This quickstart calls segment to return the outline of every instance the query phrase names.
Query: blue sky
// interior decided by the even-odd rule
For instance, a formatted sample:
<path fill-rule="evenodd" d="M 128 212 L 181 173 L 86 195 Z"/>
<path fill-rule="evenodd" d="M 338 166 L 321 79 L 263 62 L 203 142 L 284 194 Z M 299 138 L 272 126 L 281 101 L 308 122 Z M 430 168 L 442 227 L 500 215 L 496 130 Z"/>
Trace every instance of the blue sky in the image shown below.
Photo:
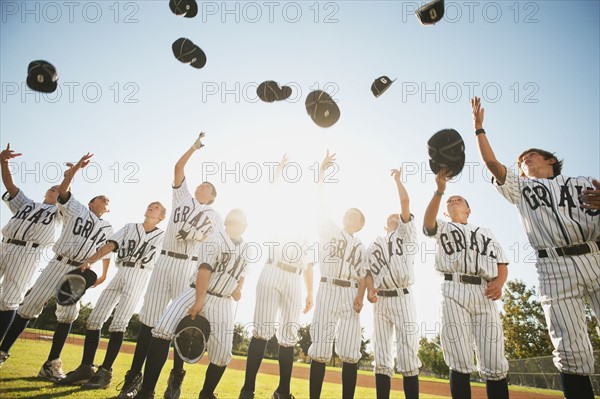
<path fill-rule="evenodd" d="M 39 200 L 49 185 L 58 183 L 58 165 L 79 159 L 87 151 L 94 152 L 94 164 L 74 182 L 73 194 L 84 201 L 100 193 L 110 196 L 112 211 L 106 216 L 117 230 L 127 222 L 141 220 L 146 205 L 157 198 L 169 206 L 173 164 L 201 130 L 206 132 L 205 147 L 188 163 L 187 176 L 192 186 L 207 178 L 216 184 L 220 194 L 215 206 L 224 215 L 235 206 L 247 211 L 249 222 L 246 239 L 261 243 L 276 234 L 267 225 L 284 231 L 311 219 L 315 194 L 314 168 L 328 148 L 337 153 L 339 168 L 328 188 L 330 214 L 338 222 L 346 209 L 355 205 L 364 211 L 368 223 L 358 235 L 367 246 L 382 230 L 387 214 L 396 211 L 397 197 L 388 169 L 403 166 L 413 214 L 420 231 L 424 210 L 436 185 L 427 165 L 426 140 L 439 129 L 453 127 L 461 133 L 466 143 L 467 167 L 446 191 L 465 195 L 474 209 L 470 222 L 491 228 L 510 256 L 509 276 L 537 285 L 534 262 L 515 210 L 492 189 L 475 147 L 469 102 L 470 95 L 480 96 L 486 109 L 485 128 L 499 159 L 510 165 L 521 150 L 535 146 L 554 151 L 565 160 L 564 174 L 600 177 L 600 1 L 448 2 L 445 19 L 434 26 L 421 26 L 412 11 L 422 2 L 396 1 L 283 2 L 201 2 L 199 15 L 191 20 L 171 14 L 166 0 L 130 2 L 1 2 L 0 80 L 2 84 L 0 143 L 25 154 L 16 161 L 15 182 L 30 196 Z M 422 333 L 431 337 L 438 319 L 440 279 L 433 270 L 433 242 L 419 235 L 423 250 L 417 255 L 415 292 Z M 342 116 L 337 124 L 325 130 L 314 124 L 304 110 L 305 95 L 316 88 L 327 90 L 338 102 Z M 58 69 L 60 90 L 51 95 L 36 95 L 25 87 L 27 64 L 36 59 L 48 60 Z M 283 183 L 289 197 L 285 205 L 270 200 L 267 163 L 276 162 L 285 151 L 296 164 Z M 188 37 L 207 53 L 208 63 L 200 71 L 175 60 L 170 45 L 179 37 Z M 270 104 L 258 101 L 254 88 L 265 79 L 291 85 L 294 92 L 288 101 Z M 263 261 L 255 264 L 236 314 L 239 322 L 251 322 L 255 284 Z M 383 74 L 397 81 L 377 100 L 369 93 L 372 81 Z M 373 308 L 367 304 L 361 317 L 369 333 Z M 273 209 L 286 210 L 290 217 L 268 222 Z M 11 215 L 3 205 L 0 218 L 3 225 Z M 100 294 L 98 288 L 85 295 L 92 302 Z"/>

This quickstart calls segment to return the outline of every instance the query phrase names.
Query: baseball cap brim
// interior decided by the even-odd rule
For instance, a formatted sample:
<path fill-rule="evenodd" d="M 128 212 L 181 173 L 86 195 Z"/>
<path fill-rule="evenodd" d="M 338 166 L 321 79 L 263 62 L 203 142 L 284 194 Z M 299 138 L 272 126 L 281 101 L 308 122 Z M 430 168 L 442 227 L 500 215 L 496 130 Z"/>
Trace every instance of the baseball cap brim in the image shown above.
<path fill-rule="evenodd" d="M 186 2 L 186 8 L 187 10 L 184 15 L 185 18 L 191 18 L 195 17 L 198 13 L 198 6 L 196 1 L 194 0 L 190 0 Z"/>

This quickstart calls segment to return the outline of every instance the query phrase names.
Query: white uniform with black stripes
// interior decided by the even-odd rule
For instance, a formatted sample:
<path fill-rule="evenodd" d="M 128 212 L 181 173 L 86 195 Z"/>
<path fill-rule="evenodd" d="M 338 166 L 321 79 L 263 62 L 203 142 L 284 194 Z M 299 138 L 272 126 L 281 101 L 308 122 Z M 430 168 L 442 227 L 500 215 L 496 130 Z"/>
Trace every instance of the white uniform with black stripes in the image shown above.
<path fill-rule="evenodd" d="M 62 219 L 57 207 L 53 205 L 35 202 L 26 196 L 20 189 L 17 195 L 12 199 L 7 191 L 2 197 L 9 208 L 13 216 L 2 229 L 2 242 L 0 246 L 0 311 L 16 310 L 21 302 L 32 283 L 32 279 L 39 264 L 42 251 L 54 242 L 56 229 L 61 224 Z"/>
<path fill-rule="evenodd" d="M 154 327 L 171 301 L 179 295 L 189 284 L 190 277 L 195 274 L 197 263 L 197 256 L 201 242 L 214 232 L 222 230 L 223 222 L 218 213 L 210 206 L 201 204 L 192 196 L 184 179 L 180 187 L 173 187 L 172 210 L 166 231 L 161 252 L 156 262 L 155 269 L 151 276 L 149 285 L 144 298 L 144 303 L 140 313 L 140 321 L 147 326 Z"/>
<path fill-rule="evenodd" d="M 472 225 L 445 221 L 438 219 L 435 233 L 431 235 L 437 242 L 435 269 L 441 273 L 450 275 L 452 280 L 444 280 L 442 287 L 441 321 L 442 325 L 441 339 L 445 362 L 453 370 L 467 374 L 474 372 L 473 351 L 474 346 L 480 375 L 485 379 L 495 381 L 503 379 L 507 376 L 509 366 L 505 357 L 503 329 L 498 309 L 495 302 L 485 296 L 486 284 L 497 276 L 499 263 L 509 263 L 508 258 L 489 229 Z M 481 284 L 469 284 L 461 281 L 460 275 L 481 277 Z M 425 228 L 425 236 L 429 235 Z"/>
<path fill-rule="evenodd" d="M 122 228 L 109 238 L 107 242 L 113 242 L 115 245 L 117 273 L 101 294 L 94 308 L 88 318 L 86 328 L 90 330 L 100 330 L 114 310 L 113 320 L 109 328 L 109 332 L 124 332 L 134 312 L 135 308 L 145 292 L 155 262 L 161 248 L 165 232 L 157 227 L 148 232 L 145 231 L 143 223 L 129 223 Z"/>
<path fill-rule="evenodd" d="M 392 344 L 394 329 L 396 334 L 396 348 L 397 370 L 405 376 L 413 376 L 418 375 L 421 363 L 417 355 L 419 346 L 419 331 L 416 318 L 416 309 L 412 287 L 414 280 L 413 263 L 417 247 L 416 228 L 411 214 L 411 220 L 406 223 L 399 221 L 397 229 L 382 237 L 378 237 L 371 245 L 367 253 L 368 259 L 368 268 L 373 278 L 375 287 L 380 293 L 378 300 L 374 305 L 374 328 L 375 374 L 382 374 L 393 377 L 395 371 Z"/>
<path fill-rule="evenodd" d="M 63 203 L 58 199 L 58 207 L 63 216 L 64 225 L 60 236 L 52 248 L 56 256 L 48 264 L 34 284 L 17 312 L 22 318 L 29 319 L 37 317 L 42 311 L 46 303 L 55 293 L 56 288 L 60 280 L 65 274 L 79 266 L 82 262 L 98 250 L 113 233 L 112 225 L 107 221 L 98 218 L 89 208 L 78 201 L 69 192 L 69 198 Z M 77 319 L 80 305 L 78 301 L 74 306 L 65 306 L 57 305 L 56 316 L 59 323 L 70 323 Z"/>
<path fill-rule="evenodd" d="M 260 339 L 268 340 L 275 334 L 280 345 L 286 347 L 295 346 L 298 341 L 299 320 L 301 315 L 303 305 L 302 296 L 303 273 L 310 262 L 308 254 L 308 243 L 306 239 L 295 239 L 292 234 L 289 238 L 279 237 L 279 240 L 269 247 L 268 259 L 262 270 L 257 283 L 253 336 Z"/>
<path fill-rule="evenodd" d="M 360 358 L 361 330 L 359 314 L 353 309 L 353 304 L 358 292 L 358 286 L 359 280 L 365 277 L 366 271 L 365 249 L 360 239 L 345 232 L 330 221 L 322 226 L 319 235 L 319 265 L 322 280 L 319 285 L 312 322 L 310 328 L 312 343 L 309 349 L 309 355 L 313 360 L 323 363 L 327 362 L 332 356 L 333 344 L 335 340 L 336 352 L 342 361 L 348 363 L 357 363 Z"/>
<path fill-rule="evenodd" d="M 250 248 L 245 242 L 233 242 L 223 231 L 213 235 L 210 240 L 202 244 L 199 256 L 196 266 L 204 265 L 211 268 L 212 273 L 209 281 L 208 290 L 202 310 L 200 314 L 210 322 L 211 331 L 207 344 L 209 361 L 219 367 L 225 366 L 231 361 L 232 353 L 234 320 L 233 301 L 231 297 L 240 279 L 246 275 L 249 257 L 248 252 Z M 178 324 L 187 314 L 196 301 L 196 288 L 190 285 L 188 279 L 188 286 L 169 306 L 152 331 L 154 337 L 169 340 L 173 338 Z M 191 279 L 195 283 L 196 276 Z"/>
<path fill-rule="evenodd" d="M 588 210 L 580 208 L 579 194 L 585 189 L 594 187 L 591 177 L 581 177 L 571 178 L 560 175 L 552 179 L 520 178 L 512 171 L 508 169 L 505 183 L 501 186 L 496 186 L 499 192 L 511 203 L 515 205 L 520 215 L 521 221 L 531 245 L 536 251 L 546 250 L 548 257 L 538 257 L 536 264 L 540 286 L 541 299 L 550 336 L 554 346 L 554 362 L 559 371 L 571 374 L 590 375 L 594 373 L 594 359 L 588 334 L 584 310 L 584 300 L 587 299 L 592 306 L 597 317 L 600 313 L 600 252 L 597 243 L 600 239 L 600 210 Z M 584 244 L 589 253 L 571 256 L 558 256 L 555 248 Z"/>

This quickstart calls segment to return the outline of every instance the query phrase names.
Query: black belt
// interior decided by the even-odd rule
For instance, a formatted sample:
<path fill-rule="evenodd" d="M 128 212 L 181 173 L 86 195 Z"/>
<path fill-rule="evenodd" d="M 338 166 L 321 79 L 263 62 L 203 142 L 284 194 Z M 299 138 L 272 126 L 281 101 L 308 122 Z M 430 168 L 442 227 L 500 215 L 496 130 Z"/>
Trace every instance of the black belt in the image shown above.
<path fill-rule="evenodd" d="M 589 243 L 584 243 L 568 246 L 554 248 L 554 250 L 558 256 L 573 256 L 586 254 L 592 252 L 593 249 Z M 543 249 L 538 251 L 538 258 L 545 258 L 549 256 L 548 251 L 549 250 Z M 600 241 L 595 241 L 596 245 L 600 248 Z"/>
<path fill-rule="evenodd" d="M 135 267 L 137 266 L 136 262 L 122 262 L 121 265 L 125 267 Z M 144 269 L 144 265 L 142 264 L 141 263 L 139 269 Z"/>
<path fill-rule="evenodd" d="M 4 242 L 8 244 L 12 244 L 20 246 L 26 246 L 29 244 L 28 242 L 14 239 L 3 239 L 3 243 Z M 31 248 L 36 248 L 40 245 L 37 243 L 32 243 L 31 246 Z"/>
<path fill-rule="evenodd" d="M 167 256 L 172 257 L 177 259 L 181 259 L 185 260 L 190 259 L 193 261 L 197 261 L 198 259 L 198 257 L 197 256 L 193 256 L 191 257 L 185 254 L 182 254 L 164 250 L 161 250 L 161 254 L 164 255 L 166 254 Z"/>
<path fill-rule="evenodd" d="M 329 282 L 335 285 L 343 287 L 349 287 L 353 286 L 356 288 L 358 287 L 358 283 L 345 280 L 336 279 L 334 278 L 330 279 L 326 277 L 321 277 L 320 281 L 323 282 Z"/>
<path fill-rule="evenodd" d="M 288 272 L 300 275 L 302 274 L 302 269 L 300 268 L 296 268 L 288 264 L 281 262 L 277 262 L 276 264 L 272 264 L 275 266 L 287 272 Z"/>
<path fill-rule="evenodd" d="M 482 278 L 478 276 L 466 275 L 461 274 L 460 276 L 459 274 L 459 281 L 466 284 L 480 285 L 482 282 Z M 448 281 L 453 281 L 454 279 L 454 275 L 452 274 L 444 274 L 445 280 Z"/>
<path fill-rule="evenodd" d="M 221 298 L 224 298 L 225 296 L 221 294 L 216 293 L 211 291 L 207 291 L 208 294 L 214 296 Z M 195 282 L 189 285 L 192 288 L 196 288 Z"/>
<path fill-rule="evenodd" d="M 399 296 L 399 294 L 398 289 L 390 289 L 386 290 L 377 290 L 377 296 L 384 297 L 395 297 Z M 409 294 L 409 290 L 406 288 L 402 288 L 402 292 L 405 294 Z"/>
<path fill-rule="evenodd" d="M 66 262 L 64 262 L 68 265 L 75 266 L 77 267 L 82 265 L 84 263 L 82 262 L 77 261 L 58 255 L 56 258 L 56 260 L 60 262 L 61 261 L 66 258 Z"/>

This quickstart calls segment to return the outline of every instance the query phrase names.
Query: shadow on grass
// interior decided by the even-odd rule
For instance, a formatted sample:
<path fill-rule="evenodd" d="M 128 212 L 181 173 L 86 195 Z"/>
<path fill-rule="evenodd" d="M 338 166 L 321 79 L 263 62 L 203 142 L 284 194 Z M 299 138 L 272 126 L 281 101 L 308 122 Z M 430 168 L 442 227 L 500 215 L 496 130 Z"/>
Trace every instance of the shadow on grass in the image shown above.
<path fill-rule="evenodd" d="M 35 387 L 15 387 L 10 390 L 10 394 L 16 394 L 20 393 L 23 394 L 27 393 L 27 398 L 34 399 L 47 399 L 68 396 L 72 396 L 76 391 L 80 391 L 79 387 L 73 387 L 73 389 L 62 391 L 57 392 L 55 391 L 51 392 L 39 393 L 40 389 Z"/>

